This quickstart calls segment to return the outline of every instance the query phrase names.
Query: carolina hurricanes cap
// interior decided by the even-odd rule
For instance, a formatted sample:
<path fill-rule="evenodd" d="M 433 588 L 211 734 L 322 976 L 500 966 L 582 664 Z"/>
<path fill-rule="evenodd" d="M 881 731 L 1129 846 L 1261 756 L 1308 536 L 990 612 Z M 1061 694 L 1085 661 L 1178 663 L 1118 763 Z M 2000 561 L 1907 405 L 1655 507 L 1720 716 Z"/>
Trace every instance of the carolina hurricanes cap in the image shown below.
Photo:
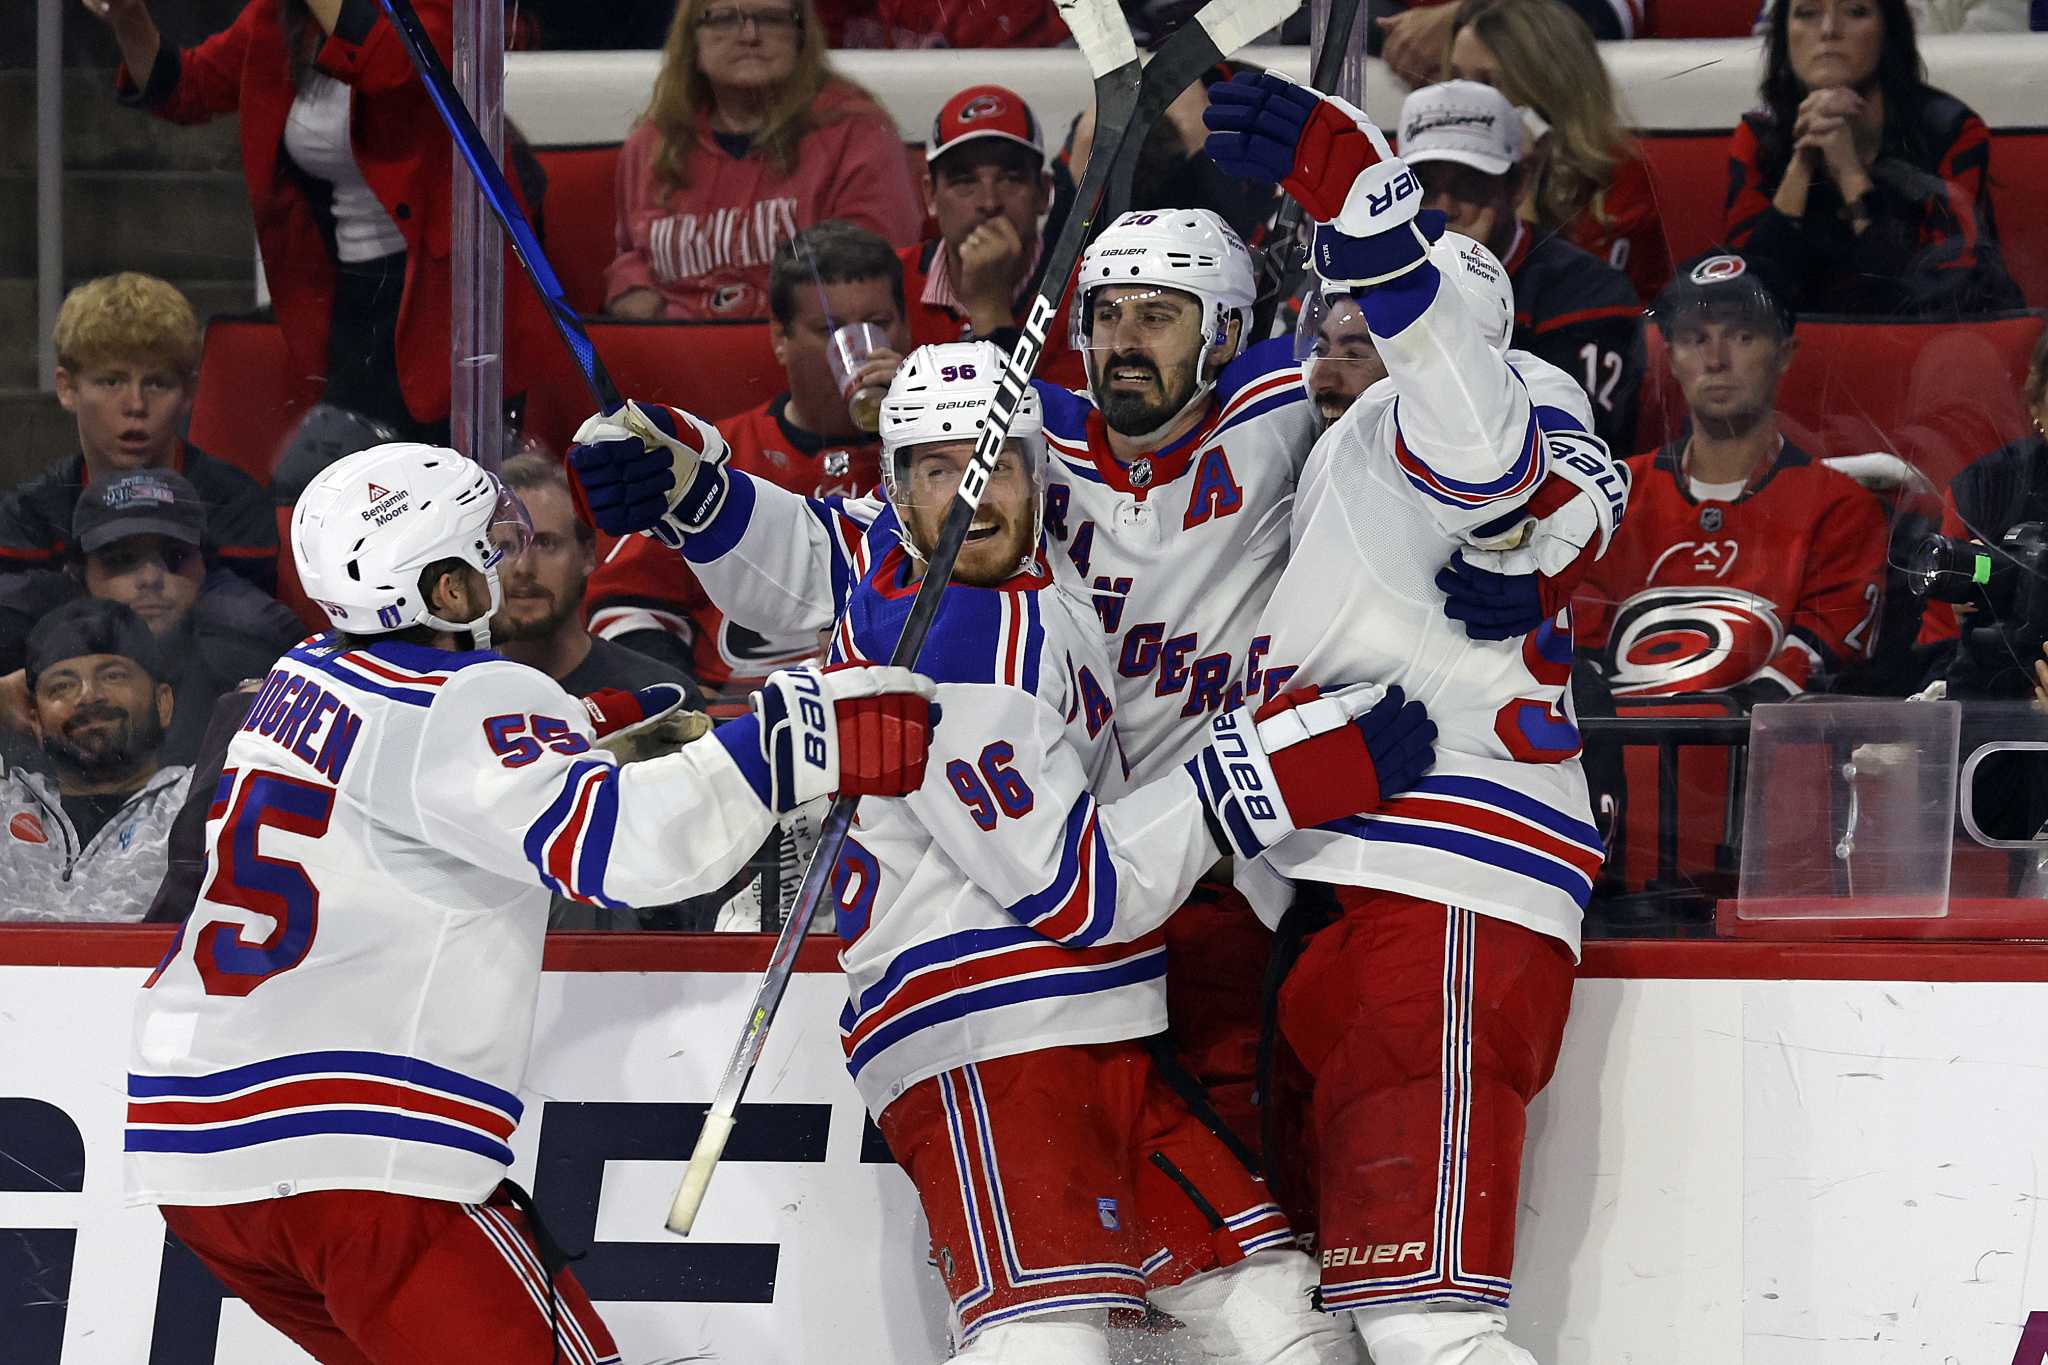
<path fill-rule="evenodd" d="M 1768 322 L 1782 335 L 1792 334 L 1797 318 L 1769 268 L 1726 247 L 1717 247 L 1681 263 L 1648 309 L 1651 318 L 1668 339 L 1678 320 L 1689 316 L 1707 320 Z"/>
<path fill-rule="evenodd" d="M 1522 158 L 1523 133 L 1520 115 L 1506 97 L 1492 87 L 1476 82 L 1459 80 L 1425 87 L 1412 92 L 1402 104 L 1398 126 L 1400 156 L 1410 164 L 1432 161 L 1449 161 L 1466 165 L 1489 175 L 1503 175 Z"/>
<path fill-rule="evenodd" d="M 1038 121 L 1024 100 L 1014 91 L 996 84 L 973 86 L 954 94 L 936 115 L 927 147 L 927 160 L 933 162 L 947 152 L 978 139 L 1001 139 L 1027 147 L 1044 160 L 1044 144 Z"/>

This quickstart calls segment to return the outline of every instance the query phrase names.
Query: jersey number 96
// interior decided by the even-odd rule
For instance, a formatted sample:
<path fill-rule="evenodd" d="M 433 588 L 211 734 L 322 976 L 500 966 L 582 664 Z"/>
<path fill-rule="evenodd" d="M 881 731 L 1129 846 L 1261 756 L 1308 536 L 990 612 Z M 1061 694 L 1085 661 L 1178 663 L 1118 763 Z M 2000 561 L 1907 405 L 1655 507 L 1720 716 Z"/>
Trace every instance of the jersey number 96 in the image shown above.
<path fill-rule="evenodd" d="M 1008 765 L 1015 758 L 1014 747 L 1008 742 L 996 741 L 984 747 L 975 766 L 957 758 L 946 765 L 946 776 L 956 795 L 967 808 L 975 824 L 984 831 L 994 831 L 1001 815 L 1015 820 L 1029 813 L 1035 805 L 1035 797 L 1022 775 Z"/>

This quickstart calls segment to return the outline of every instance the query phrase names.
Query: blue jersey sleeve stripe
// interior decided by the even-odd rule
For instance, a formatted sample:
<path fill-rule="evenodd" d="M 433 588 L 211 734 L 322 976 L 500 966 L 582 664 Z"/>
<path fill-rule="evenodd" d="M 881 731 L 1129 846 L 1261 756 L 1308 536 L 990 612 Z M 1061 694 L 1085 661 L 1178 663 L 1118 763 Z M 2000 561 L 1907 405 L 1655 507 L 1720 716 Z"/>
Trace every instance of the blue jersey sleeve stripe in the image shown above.
<path fill-rule="evenodd" d="M 1386 338 L 1396 338 L 1423 315 L 1435 300 L 1442 283 L 1442 275 L 1434 263 L 1425 258 L 1418 267 L 1397 278 L 1361 291 L 1354 295 L 1373 335 Z"/>
<path fill-rule="evenodd" d="M 721 744 L 764 807 L 771 805 L 771 791 L 768 766 L 762 750 L 758 716 L 750 711 L 714 728 L 709 737 Z"/>
<path fill-rule="evenodd" d="M 1092 821 L 1088 852 L 1091 862 L 1091 915 L 1088 923 L 1082 930 L 1068 937 L 1067 943 L 1075 947 L 1089 947 L 1100 941 L 1114 925 L 1118 881 L 1114 863 L 1108 851 L 1099 816 Z"/>
<path fill-rule="evenodd" d="M 1058 868 L 1049 883 L 1041 890 L 1021 898 L 1007 907 L 1009 913 L 1024 924 L 1032 925 L 1058 912 L 1067 902 L 1079 882 L 1084 842 L 1094 814 L 1095 801 L 1092 795 L 1084 792 L 1071 808 L 1066 822 Z"/>
<path fill-rule="evenodd" d="M 1540 484 L 1547 467 L 1535 414 L 1531 411 L 1522 439 L 1520 452 L 1511 467 L 1499 477 L 1483 481 L 1460 481 L 1441 474 L 1410 449 L 1400 428 L 1398 398 L 1395 405 L 1395 457 L 1410 482 L 1440 500 L 1459 505 L 1476 506 L 1528 493 Z"/>
<path fill-rule="evenodd" d="M 1285 388 L 1277 393 L 1254 402 L 1244 410 L 1229 417 L 1209 437 L 1210 442 L 1241 425 L 1267 415 L 1284 407 L 1307 402 L 1308 396 L 1306 389 L 1298 385 Z"/>
<path fill-rule="evenodd" d="M 702 530 L 685 537 L 682 555 L 689 563 L 707 563 L 722 557 L 738 544 L 752 520 L 757 498 L 753 476 L 727 467 L 728 490 L 710 523 Z"/>
<path fill-rule="evenodd" d="M 807 500 L 806 509 L 820 525 L 826 541 L 830 558 L 830 570 L 834 603 L 841 609 L 846 605 L 854 585 L 852 567 L 845 543 L 839 532 L 840 515 L 835 506 L 816 499 Z"/>
<path fill-rule="evenodd" d="M 1517 845 L 1468 830 L 1390 822 L 1354 817 L 1330 825 L 1349 835 L 1374 842 L 1422 846 L 1459 856 L 1496 869 L 1510 871 L 1565 892 L 1583 909 L 1590 898 L 1592 883 L 1586 876 L 1547 857 Z"/>
<path fill-rule="evenodd" d="M 625 909 L 625 903 L 606 895 L 604 881 L 616 831 L 618 810 L 618 785 L 614 770 L 601 780 L 593 801 L 583 837 L 583 848 L 577 864 L 576 899 L 609 908 Z"/>
<path fill-rule="evenodd" d="M 1535 418 L 1545 432 L 1571 431 L 1591 434 L 1578 417 L 1566 410 L 1552 405 L 1538 405 L 1535 409 Z"/>
<path fill-rule="evenodd" d="M 561 884 L 548 870 L 548 850 L 554 838 L 576 809 L 583 776 L 594 761 L 587 760 L 572 765 L 563 779 L 555 798 L 528 829 L 522 842 L 523 852 L 544 886 L 558 895 L 571 895 L 571 889 Z"/>

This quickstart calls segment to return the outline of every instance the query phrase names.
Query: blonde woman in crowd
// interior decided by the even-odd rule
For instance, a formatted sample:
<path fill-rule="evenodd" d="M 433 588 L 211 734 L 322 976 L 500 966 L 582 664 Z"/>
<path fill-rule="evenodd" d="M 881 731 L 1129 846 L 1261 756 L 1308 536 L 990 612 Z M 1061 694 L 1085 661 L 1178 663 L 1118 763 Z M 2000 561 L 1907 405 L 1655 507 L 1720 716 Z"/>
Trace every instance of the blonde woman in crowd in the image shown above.
<path fill-rule="evenodd" d="M 1581 17 L 1556 0 L 1465 0 L 1457 9 L 1442 77 L 1473 80 L 1496 87 L 1524 113 L 1527 137 L 1527 190 L 1521 213 L 1539 229 L 1559 232 L 1576 245 L 1627 274 L 1641 299 L 1650 300 L 1670 277 L 1671 260 L 1647 166 L 1622 120 L 1613 85 L 1591 33 Z"/>
<path fill-rule="evenodd" d="M 683 0 L 670 27 L 650 105 L 622 148 L 616 184 L 617 256 L 606 273 L 607 312 L 629 318 L 702 319 L 766 317 L 768 267 L 777 245 L 803 228 L 834 217 L 871 229 L 899 248 L 917 240 L 924 215 L 901 140 L 890 118 L 864 90 L 829 71 L 823 33 L 809 0 Z"/>

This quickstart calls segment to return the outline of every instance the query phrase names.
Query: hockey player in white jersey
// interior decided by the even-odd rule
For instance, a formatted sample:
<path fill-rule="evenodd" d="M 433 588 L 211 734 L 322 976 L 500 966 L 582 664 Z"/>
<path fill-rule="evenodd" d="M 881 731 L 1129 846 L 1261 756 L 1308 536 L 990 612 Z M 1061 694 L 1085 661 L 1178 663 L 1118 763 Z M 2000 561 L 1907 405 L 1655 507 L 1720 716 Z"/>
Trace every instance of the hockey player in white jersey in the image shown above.
<path fill-rule="evenodd" d="M 208 818 L 206 870 L 195 909 L 138 1000 L 125 1140 L 129 1200 L 160 1205 L 167 1224 L 235 1294 L 320 1361 L 350 1364 L 616 1362 L 613 1340 L 508 1183 L 551 893 L 602 904 L 656 904 L 717 888 L 745 862 L 784 810 L 836 789 L 889 795 L 917 788 L 929 735 L 930 682 L 898 669 L 797 670 L 771 677 L 748 714 L 684 749 L 625 765 L 598 744 L 589 714 L 545 675 L 490 652 L 488 622 L 500 599 L 495 563 L 524 544 L 525 514 L 489 473 L 449 449 L 392 443 L 343 458 L 300 495 L 289 536 L 303 585 L 336 627 L 280 658 L 231 743 Z"/>
<path fill-rule="evenodd" d="M 1357 1355 L 1348 1333 L 1309 1304 L 1315 1274 L 1264 1187 L 1168 1086 L 1142 1040 L 1166 1026 L 1164 921 L 1221 854 L 1255 855 L 1257 834 L 1373 808 L 1427 768 L 1430 727 L 1422 708 L 1381 687 L 1240 705 L 1191 762 L 1127 791 L 1099 621 L 1048 575 L 1040 532 L 1045 445 L 1038 401 L 1028 394 L 982 500 L 921 656 L 948 717 L 933 739 L 928 782 L 906 799 L 864 802 L 832 882 L 850 999 L 841 1022 L 849 1068 L 886 1141 L 921 1193 L 964 1360 L 1040 1365 L 1107 1361 L 1106 1312 L 1152 1302 L 1183 1321 L 1205 1360 L 1282 1365 L 1348 1365 Z M 886 504 L 853 549 L 857 581 L 833 634 L 838 657 L 885 658 L 893 649 L 1001 371 L 1002 353 L 986 342 L 923 347 L 906 358 L 881 407 Z"/>
<path fill-rule="evenodd" d="M 1443 236 L 1441 215 L 1418 216 L 1420 184 L 1359 110 L 1263 72 L 1211 88 L 1209 154 L 1228 172 L 1283 184 L 1316 221 L 1315 270 L 1357 298 L 1389 376 L 1359 398 L 1315 447 L 1294 509 L 1291 557 L 1264 624 L 1275 665 L 1404 687 L 1427 702 L 1442 731 L 1435 771 L 1372 815 L 1298 832 L 1266 856 L 1287 877 L 1332 884 L 1340 915 L 1311 939 L 1280 994 L 1280 1028 L 1314 1078 L 1313 1120 L 1320 1152 L 1321 1306 L 1349 1316 L 1378 1365 L 1533 1365 L 1505 1333 L 1526 1106 L 1551 1076 L 1568 1010 L 1581 915 L 1603 852 L 1589 813 L 1568 689 L 1572 645 L 1568 607 L 1526 637 L 1502 639 L 1451 622 L 1439 578 L 1454 555 L 1482 562 L 1536 533 L 1562 562 L 1611 533 L 1626 491 L 1569 377 L 1532 358 L 1508 363 L 1506 272 L 1474 241 Z M 1572 506 L 1600 513 L 1564 546 L 1556 517 L 1539 527 L 1532 499 L 1553 474 L 1582 487 Z"/>
<path fill-rule="evenodd" d="M 1286 673 L 1265 668 L 1268 647 L 1257 626 L 1287 550 L 1287 508 L 1318 425 L 1287 339 L 1248 344 L 1256 275 L 1246 247 L 1215 213 L 1193 209 L 1128 212 L 1106 228 L 1082 258 L 1071 325 L 1091 376 L 1086 395 L 1036 381 L 1049 449 L 1046 525 L 1054 580 L 1093 607 L 1112 654 L 1109 682 L 1132 775 L 1142 781 L 1174 769 L 1205 741 L 1209 718 L 1284 688 Z M 619 534 L 646 529 L 678 548 L 713 601 L 731 618 L 773 635 L 827 628 L 851 580 L 856 527 L 880 513 L 878 500 L 808 500 L 726 467 L 716 431 L 685 414 L 647 404 L 643 415 L 666 436 L 646 442 L 620 421 L 598 416 L 585 423 L 571 456 L 599 527 Z M 1226 880 L 1205 881 L 1172 930 L 1176 1043 L 1241 1134 L 1258 1131 L 1249 1096 L 1267 935 Z"/>

